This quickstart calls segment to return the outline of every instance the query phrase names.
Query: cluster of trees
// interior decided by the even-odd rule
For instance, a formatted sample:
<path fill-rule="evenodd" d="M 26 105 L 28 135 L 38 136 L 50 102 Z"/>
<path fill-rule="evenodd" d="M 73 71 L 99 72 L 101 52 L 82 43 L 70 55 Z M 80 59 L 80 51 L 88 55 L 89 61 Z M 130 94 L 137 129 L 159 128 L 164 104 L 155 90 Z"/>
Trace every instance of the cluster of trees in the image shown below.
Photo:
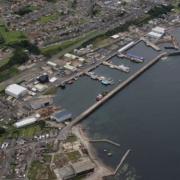
<path fill-rule="evenodd" d="M 5 41 L 1 33 L 0 34 L 0 44 L 6 43 L 5 42 Z"/>
<path fill-rule="evenodd" d="M 4 65 L 0 67 L 0 71 L 2 71 L 6 70 L 11 67 L 15 65 L 20 65 L 28 61 L 29 57 L 27 52 L 23 49 L 21 48 L 17 48 L 17 50 L 16 48 L 12 57 L 11 56 L 8 62 Z"/>
<path fill-rule="evenodd" d="M 0 135 L 4 134 L 5 132 L 6 134 L 6 130 L 2 127 L 0 127 Z"/>
<path fill-rule="evenodd" d="M 29 5 L 21 8 L 16 12 L 15 13 L 21 16 L 22 16 L 29 13 L 33 11 L 32 7 Z"/>
<path fill-rule="evenodd" d="M 161 6 L 157 6 L 152 9 L 148 12 L 149 15 L 153 17 L 159 17 L 164 14 L 166 14 L 171 11 L 172 8 L 173 10 L 173 6 L 171 5 L 166 6 L 162 5 Z"/>
<path fill-rule="evenodd" d="M 178 3 L 178 7 L 180 8 L 180 3 Z"/>
<path fill-rule="evenodd" d="M 21 41 L 20 41 L 10 45 L 11 47 L 16 49 L 21 48 L 27 49 L 30 53 L 36 54 L 40 54 L 40 50 L 39 49 L 36 45 L 31 43 L 27 40 L 23 40 Z"/>
<path fill-rule="evenodd" d="M 13 54 L 7 61 L 6 64 L 2 65 L 0 68 L 0 82 L 5 80 L 9 78 L 18 72 L 18 71 L 15 65 L 21 65 L 25 63 L 29 60 L 29 55 L 30 53 L 35 54 L 40 54 L 40 51 L 38 47 L 30 42 L 26 39 L 25 40 L 17 41 L 11 44 L 4 45 L 5 49 L 7 47 L 12 47 L 14 49 Z"/>
<path fill-rule="evenodd" d="M 53 3 L 57 1 L 58 0 L 46 0 L 49 2 L 53 2 Z"/>

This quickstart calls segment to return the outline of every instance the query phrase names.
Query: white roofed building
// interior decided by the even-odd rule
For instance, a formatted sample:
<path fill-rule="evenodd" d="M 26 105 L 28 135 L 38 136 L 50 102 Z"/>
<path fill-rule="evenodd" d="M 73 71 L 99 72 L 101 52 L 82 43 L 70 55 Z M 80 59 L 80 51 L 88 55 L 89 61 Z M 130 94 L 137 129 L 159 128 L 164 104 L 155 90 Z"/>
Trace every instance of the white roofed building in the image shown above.
<path fill-rule="evenodd" d="M 163 35 L 152 31 L 148 33 L 148 36 L 155 38 L 161 38 L 162 36 Z"/>
<path fill-rule="evenodd" d="M 118 34 L 116 34 L 110 37 L 113 39 L 118 39 L 120 36 Z"/>
<path fill-rule="evenodd" d="M 74 55 L 69 53 L 67 53 L 63 56 L 70 59 L 74 59 L 73 60 L 77 58 L 78 57 Z"/>
<path fill-rule="evenodd" d="M 67 63 L 64 65 L 64 68 L 73 72 L 77 71 L 77 68 Z"/>
<path fill-rule="evenodd" d="M 17 128 L 26 127 L 24 126 L 30 125 L 34 123 L 38 120 L 38 117 L 30 117 L 23 119 L 20 121 L 15 123 L 14 126 Z"/>
<path fill-rule="evenodd" d="M 5 92 L 6 94 L 15 98 L 18 98 L 23 96 L 27 93 L 27 89 L 24 87 L 17 84 L 12 84 L 8 86 L 7 86 L 5 90 Z"/>
<path fill-rule="evenodd" d="M 153 38 L 160 39 L 163 35 L 164 37 L 165 32 L 165 28 L 163 28 L 158 26 L 154 28 L 153 27 L 152 31 L 147 34 L 148 36 Z"/>
<path fill-rule="evenodd" d="M 163 28 L 158 26 L 154 28 L 153 27 L 152 31 L 160 34 L 164 34 L 165 32 L 165 28 Z"/>

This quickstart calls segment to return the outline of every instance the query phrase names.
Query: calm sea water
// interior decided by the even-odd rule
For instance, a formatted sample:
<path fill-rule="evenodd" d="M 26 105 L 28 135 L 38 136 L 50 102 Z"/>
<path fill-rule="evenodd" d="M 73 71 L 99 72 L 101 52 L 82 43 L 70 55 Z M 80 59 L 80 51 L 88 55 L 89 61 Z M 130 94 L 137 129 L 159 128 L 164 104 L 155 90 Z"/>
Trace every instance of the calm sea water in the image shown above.
<path fill-rule="evenodd" d="M 180 146 L 179 142 L 180 132 L 180 113 L 179 109 L 180 105 L 180 57 L 173 57 L 165 61 L 161 61 L 146 72 L 135 81 L 109 101 L 84 121 L 84 126 L 91 138 L 109 138 L 121 144 L 121 148 L 116 148 L 102 144 L 98 144 L 95 146 L 98 156 L 107 164 L 115 167 L 127 149 L 131 149 L 132 150 L 126 162 L 127 167 L 125 167 L 124 178 L 129 177 L 133 179 L 152 180 L 180 180 Z M 108 157 L 106 153 L 102 150 L 106 149 L 114 154 L 112 157 Z M 130 176 L 126 174 L 130 172 Z"/>
<path fill-rule="evenodd" d="M 121 148 L 117 148 L 110 145 L 101 143 L 94 145 L 98 156 L 109 166 L 116 167 L 122 157 L 127 149 L 132 149 L 116 179 L 129 180 L 134 180 L 138 179 L 145 180 L 180 180 L 180 147 L 179 143 L 180 131 L 180 97 L 180 56 L 168 58 L 166 61 L 161 61 L 152 67 L 132 83 L 102 106 L 89 117 L 82 122 L 85 130 L 91 138 L 98 139 L 105 138 L 113 140 L 121 144 Z M 133 73 L 143 65 L 135 64 L 124 59 L 112 58 L 113 63 L 118 64 L 123 63 L 131 68 L 131 72 L 127 74 L 101 66 L 94 71 L 98 74 L 113 78 L 116 83 L 112 86 L 105 87 L 100 82 L 92 80 L 88 77 L 82 77 L 72 85 L 67 86 L 65 90 L 59 90 L 55 99 L 56 104 L 62 106 L 72 112 L 74 117 L 82 112 L 95 102 L 95 99 L 98 93 L 110 90 L 117 85 L 119 79 L 125 80 Z M 152 49 L 147 47 L 141 42 L 129 51 L 134 54 L 145 57 L 145 64 L 151 59 L 157 56 L 158 53 Z M 180 42 L 180 28 L 174 32 Z M 107 156 L 107 152 L 112 152 L 112 157 Z M 104 149 L 108 150 L 105 153 Z"/>

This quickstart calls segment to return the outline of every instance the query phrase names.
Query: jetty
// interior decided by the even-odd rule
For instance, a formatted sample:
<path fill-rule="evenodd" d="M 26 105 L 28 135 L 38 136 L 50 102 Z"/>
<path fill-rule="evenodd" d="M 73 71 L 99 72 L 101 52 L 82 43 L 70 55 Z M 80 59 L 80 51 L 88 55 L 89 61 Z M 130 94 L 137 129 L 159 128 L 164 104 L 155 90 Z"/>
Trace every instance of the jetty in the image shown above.
<path fill-rule="evenodd" d="M 118 54 L 117 56 L 121 58 L 125 58 L 133 62 L 138 63 L 143 63 L 144 61 L 144 59 L 141 59 L 137 57 L 133 57 L 127 54 Z"/>
<path fill-rule="evenodd" d="M 103 143 L 108 143 L 117 147 L 120 147 L 120 144 L 108 139 L 97 139 L 95 140 L 89 140 L 89 142 L 94 143 L 102 142 Z"/>
<path fill-rule="evenodd" d="M 127 67 L 123 65 L 119 65 L 119 66 L 106 61 L 105 62 L 104 60 L 103 65 L 105 65 L 113 69 L 116 69 L 126 73 L 130 72 L 129 71 L 129 67 Z"/>
<path fill-rule="evenodd" d="M 129 154 L 131 150 L 129 149 L 128 149 L 123 156 L 115 170 L 113 174 L 113 176 L 115 176 L 120 168 L 121 168 L 124 162 Z"/>
<path fill-rule="evenodd" d="M 141 37 L 141 40 L 144 41 L 146 45 L 151 47 L 157 51 L 161 51 L 161 49 L 156 45 L 149 41 L 143 37 Z"/>

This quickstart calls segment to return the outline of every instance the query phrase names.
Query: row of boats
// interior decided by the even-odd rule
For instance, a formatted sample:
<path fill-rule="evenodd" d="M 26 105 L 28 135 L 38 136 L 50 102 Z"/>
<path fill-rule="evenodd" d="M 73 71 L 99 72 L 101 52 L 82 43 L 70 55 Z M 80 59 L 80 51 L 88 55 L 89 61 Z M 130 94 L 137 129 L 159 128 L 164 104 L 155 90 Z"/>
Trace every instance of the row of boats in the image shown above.
<path fill-rule="evenodd" d="M 102 81 L 100 82 L 104 85 L 112 85 L 114 82 L 112 78 L 108 78 L 103 76 L 98 76 L 100 75 L 95 74 L 95 72 L 87 72 L 86 74 L 92 78 L 90 79 L 97 80 Z"/>
<path fill-rule="evenodd" d="M 145 59 L 144 58 L 144 57 L 134 55 L 130 53 L 125 53 L 127 54 L 118 54 L 118 57 L 123 58 L 123 57 L 129 59 L 134 62 L 137 63 L 143 63 Z"/>
<path fill-rule="evenodd" d="M 108 66 L 113 69 L 117 69 L 122 71 L 126 73 L 128 73 L 130 70 L 130 68 L 122 64 L 120 65 L 116 65 L 112 64 L 112 61 L 107 61 L 109 62 L 104 61 L 106 62 L 103 62 L 103 64 Z"/>

